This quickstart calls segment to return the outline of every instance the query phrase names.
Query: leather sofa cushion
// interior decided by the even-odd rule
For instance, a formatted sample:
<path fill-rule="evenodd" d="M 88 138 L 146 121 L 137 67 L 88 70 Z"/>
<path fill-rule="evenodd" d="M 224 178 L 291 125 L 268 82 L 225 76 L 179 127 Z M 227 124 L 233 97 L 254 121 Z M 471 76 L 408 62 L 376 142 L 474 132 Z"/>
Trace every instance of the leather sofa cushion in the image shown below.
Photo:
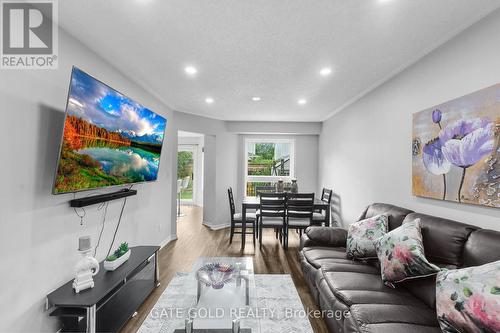
<path fill-rule="evenodd" d="M 317 246 L 340 247 L 345 247 L 347 239 L 347 230 L 342 228 L 337 227 L 333 227 L 311 226 L 305 230 L 305 235 L 303 235 L 304 240 L 301 238 L 301 243 L 306 247 Z"/>
<path fill-rule="evenodd" d="M 364 272 L 353 271 L 354 267 L 342 268 L 336 266 L 334 271 L 330 271 L 324 268 L 321 269 L 324 279 L 334 296 L 348 306 L 356 304 L 370 304 L 374 303 L 381 304 L 389 304 L 398 305 L 411 304 L 417 307 L 425 307 L 424 303 L 404 289 L 403 288 L 395 289 L 390 288 L 384 285 L 378 271 Z M 369 269 L 374 267 L 366 266 Z M 343 271 L 338 270 L 343 269 Z"/>
<path fill-rule="evenodd" d="M 477 266 L 500 260 L 500 232 L 486 229 L 481 229 L 476 231 L 475 231 L 470 235 L 468 240 L 465 245 L 464 254 L 464 266 Z"/>
<path fill-rule="evenodd" d="M 477 230 L 478 227 L 450 220 L 418 213 L 412 213 L 407 215 L 403 223 L 409 222 L 419 218 L 421 221 L 421 228 L 426 258 L 431 262 L 440 265 L 451 265 L 457 267 L 463 266 L 463 251 L 467 240 L 472 231 Z"/>
<path fill-rule="evenodd" d="M 349 306 L 357 304 L 381 304 L 404 305 L 413 305 L 420 308 L 424 306 L 422 302 L 416 298 L 406 292 L 382 291 L 351 290 L 343 290 L 336 293 L 336 295 L 341 296 L 340 299 L 343 303 Z"/>
<path fill-rule="evenodd" d="M 311 294 L 316 302 L 317 304 L 319 294 L 316 286 L 315 279 L 315 278 L 318 273 L 318 269 L 311 265 L 307 260 L 304 255 L 303 251 L 299 252 L 299 257 L 301 264 L 303 276 Z"/>
<path fill-rule="evenodd" d="M 358 304 L 350 307 L 350 319 L 351 325 L 356 325 L 355 331 L 375 333 L 414 333 L 440 332 L 436 316 L 435 311 L 427 307 L 423 308 L 412 305 L 373 304 L 372 304 Z"/>
<path fill-rule="evenodd" d="M 353 262 L 346 258 L 346 252 L 345 248 L 318 247 L 313 247 L 311 248 L 304 248 L 303 251 L 304 256 L 308 262 L 316 268 L 320 268 L 324 264 L 328 262 L 342 262 L 346 263 Z"/>
<path fill-rule="evenodd" d="M 407 280 L 397 285 L 400 286 L 406 288 L 409 292 L 422 301 L 430 308 L 435 309 L 436 307 L 436 275 L 432 275 L 434 276 L 423 277 L 412 279 Z"/>
<path fill-rule="evenodd" d="M 322 290 L 319 294 L 319 305 L 321 309 L 326 310 L 332 311 L 332 313 L 342 314 L 349 313 L 349 307 L 337 299 L 332 293 L 325 280 L 323 279 L 317 283 L 318 290 Z M 343 315 L 338 318 L 338 314 L 337 317 L 325 316 L 325 322 L 330 332 L 343 332 L 342 329 L 344 325 L 344 320 L 347 318 Z"/>
<path fill-rule="evenodd" d="M 347 261 L 343 262 L 324 262 L 322 268 L 323 269 L 318 269 L 315 278 L 315 285 L 318 286 L 322 285 L 322 289 L 321 292 L 325 295 L 331 295 L 331 297 L 335 298 L 332 289 L 325 280 L 325 276 L 324 272 L 335 271 L 340 271 L 361 273 L 374 274 L 378 274 L 379 269 L 365 264 L 361 262 L 351 261 Z M 347 306 L 346 304 L 342 303 L 343 304 Z"/>
<path fill-rule="evenodd" d="M 441 329 L 438 327 L 425 326 L 409 324 L 393 323 L 379 323 L 377 324 L 372 324 L 364 326 L 361 332 L 378 333 L 442 333 Z M 347 328 L 344 332 L 353 332 L 357 331 L 357 329 Z"/>
<path fill-rule="evenodd" d="M 354 272 L 371 274 L 378 275 L 380 274 L 380 268 L 370 265 L 360 261 L 352 261 L 348 262 L 328 262 L 322 265 L 323 272 L 329 272 L 333 271 L 342 272 Z"/>
<path fill-rule="evenodd" d="M 389 217 L 389 230 L 392 230 L 400 226 L 407 215 L 413 212 L 413 211 L 400 207 L 388 204 L 380 203 L 374 203 L 367 207 L 360 217 L 359 220 L 360 220 L 376 216 L 376 215 L 385 214 Z"/>

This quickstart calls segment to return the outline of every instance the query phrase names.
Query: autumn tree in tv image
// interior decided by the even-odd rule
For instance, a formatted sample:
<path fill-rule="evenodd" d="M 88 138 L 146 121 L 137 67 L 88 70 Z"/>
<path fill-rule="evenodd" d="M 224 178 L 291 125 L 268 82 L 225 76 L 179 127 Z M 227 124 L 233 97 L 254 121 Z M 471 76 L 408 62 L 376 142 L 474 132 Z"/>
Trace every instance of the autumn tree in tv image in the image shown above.
<path fill-rule="evenodd" d="M 167 120 L 78 69 L 73 68 L 59 161 L 56 172 L 54 194 L 73 192 L 110 186 L 157 180 L 160 157 Z"/>

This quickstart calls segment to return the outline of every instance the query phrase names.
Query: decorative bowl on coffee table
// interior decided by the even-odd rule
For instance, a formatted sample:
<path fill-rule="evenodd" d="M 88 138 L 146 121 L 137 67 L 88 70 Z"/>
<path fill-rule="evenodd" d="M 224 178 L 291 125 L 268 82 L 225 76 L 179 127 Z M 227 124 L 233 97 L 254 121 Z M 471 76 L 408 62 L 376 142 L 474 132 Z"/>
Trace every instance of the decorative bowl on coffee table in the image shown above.
<path fill-rule="evenodd" d="M 196 282 L 196 297 L 195 302 L 190 308 L 187 317 L 186 329 L 192 323 L 193 332 L 214 333 L 232 332 L 233 325 L 239 326 L 240 318 L 238 314 L 247 312 L 252 307 L 256 307 L 255 282 L 253 268 L 253 259 L 249 257 L 199 257 L 193 266 L 192 271 L 193 278 Z M 241 323 L 242 326 L 240 332 L 259 332 L 255 329 L 250 330 L 249 325 L 253 319 L 243 319 Z"/>
<path fill-rule="evenodd" d="M 197 280 L 205 284 L 207 287 L 210 286 L 215 289 L 223 289 L 224 285 L 233 281 L 234 279 L 233 274 L 235 271 L 235 267 L 231 264 L 217 262 L 207 263 L 200 268 L 196 272 L 196 276 Z"/>

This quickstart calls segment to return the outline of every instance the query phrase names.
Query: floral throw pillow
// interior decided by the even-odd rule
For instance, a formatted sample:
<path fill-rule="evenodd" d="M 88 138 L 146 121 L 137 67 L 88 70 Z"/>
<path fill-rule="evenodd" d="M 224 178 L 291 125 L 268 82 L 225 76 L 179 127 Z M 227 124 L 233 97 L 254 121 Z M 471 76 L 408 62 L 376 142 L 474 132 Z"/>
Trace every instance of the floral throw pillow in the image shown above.
<path fill-rule="evenodd" d="M 438 273 L 436 280 L 436 309 L 440 326 L 443 332 L 451 333 L 460 332 L 500 332 L 500 261 L 479 266 L 453 270 L 444 270 Z"/>
<path fill-rule="evenodd" d="M 420 219 L 405 223 L 399 227 L 391 231 L 375 241 L 375 245 L 377 253 L 381 266 L 381 272 L 382 278 L 385 284 L 394 288 L 393 283 L 400 282 L 412 278 L 428 276 L 435 274 L 440 271 L 439 267 L 428 262 L 425 256 L 424 251 L 421 230 Z"/>
<path fill-rule="evenodd" d="M 378 215 L 373 217 L 365 219 L 349 225 L 347 239 L 347 256 L 352 259 L 366 259 L 377 258 L 377 254 L 375 248 L 374 241 L 387 233 L 388 225 L 388 217 L 385 215 Z"/>

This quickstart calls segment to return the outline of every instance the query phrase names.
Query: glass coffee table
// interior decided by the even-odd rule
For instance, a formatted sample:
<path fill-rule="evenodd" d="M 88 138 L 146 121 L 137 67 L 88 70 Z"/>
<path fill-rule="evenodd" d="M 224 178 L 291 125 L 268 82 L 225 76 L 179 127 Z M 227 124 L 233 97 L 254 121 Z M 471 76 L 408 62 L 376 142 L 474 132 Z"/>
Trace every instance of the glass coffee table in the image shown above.
<path fill-rule="evenodd" d="M 256 291 L 252 258 L 248 257 L 201 257 L 194 263 L 192 271 L 193 287 L 196 286 L 196 298 L 193 305 L 187 312 L 185 323 L 185 328 L 175 330 L 174 333 L 239 333 L 259 333 L 260 329 L 257 320 L 250 318 L 249 313 L 257 307 Z"/>

